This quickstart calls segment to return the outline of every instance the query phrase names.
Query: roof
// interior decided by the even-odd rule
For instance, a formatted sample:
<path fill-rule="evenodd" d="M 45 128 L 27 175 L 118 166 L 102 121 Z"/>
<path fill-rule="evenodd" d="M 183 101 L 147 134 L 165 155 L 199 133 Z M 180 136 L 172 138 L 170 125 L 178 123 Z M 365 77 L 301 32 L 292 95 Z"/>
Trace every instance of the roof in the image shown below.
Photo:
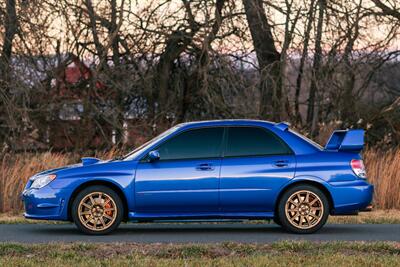
<path fill-rule="evenodd" d="M 180 124 L 180 126 L 186 128 L 210 126 L 244 126 L 248 125 L 255 126 L 273 126 L 278 124 L 273 122 L 260 120 L 242 119 L 227 119 L 225 120 L 216 120 L 202 121 L 188 122 Z"/>
<path fill-rule="evenodd" d="M 320 149 L 300 135 L 288 130 L 289 124 L 286 122 L 281 122 L 277 123 L 273 122 L 260 120 L 242 119 L 229 119 L 225 120 L 221 120 L 199 121 L 183 123 L 176 126 L 180 128 L 177 132 L 180 132 L 189 129 L 197 127 L 228 126 L 257 126 L 266 128 L 270 130 L 276 134 L 281 138 L 289 145 L 296 155 L 313 153 L 319 151 Z"/>

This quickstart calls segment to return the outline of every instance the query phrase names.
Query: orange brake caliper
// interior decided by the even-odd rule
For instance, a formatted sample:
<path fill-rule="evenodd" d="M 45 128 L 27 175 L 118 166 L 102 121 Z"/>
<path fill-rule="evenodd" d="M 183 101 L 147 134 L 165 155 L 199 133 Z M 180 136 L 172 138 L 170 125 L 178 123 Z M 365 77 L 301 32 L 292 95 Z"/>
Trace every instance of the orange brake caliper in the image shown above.
<path fill-rule="evenodd" d="M 105 206 L 105 209 L 108 209 L 112 207 L 109 201 Z M 105 212 L 108 216 L 112 216 L 112 211 L 110 210 Z"/>

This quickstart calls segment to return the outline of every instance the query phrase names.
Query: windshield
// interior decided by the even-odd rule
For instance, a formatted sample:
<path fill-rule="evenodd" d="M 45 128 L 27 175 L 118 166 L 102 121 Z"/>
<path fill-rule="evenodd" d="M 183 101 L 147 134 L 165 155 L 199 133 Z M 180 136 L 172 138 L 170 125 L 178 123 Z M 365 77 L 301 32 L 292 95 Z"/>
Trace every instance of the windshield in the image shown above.
<path fill-rule="evenodd" d="M 144 149 L 160 140 L 166 136 L 170 134 L 176 130 L 181 126 L 178 125 L 171 128 L 157 136 L 138 147 L 121 158 L 124 160 L 129 160 L 133 159 L 139 155 Z"/>

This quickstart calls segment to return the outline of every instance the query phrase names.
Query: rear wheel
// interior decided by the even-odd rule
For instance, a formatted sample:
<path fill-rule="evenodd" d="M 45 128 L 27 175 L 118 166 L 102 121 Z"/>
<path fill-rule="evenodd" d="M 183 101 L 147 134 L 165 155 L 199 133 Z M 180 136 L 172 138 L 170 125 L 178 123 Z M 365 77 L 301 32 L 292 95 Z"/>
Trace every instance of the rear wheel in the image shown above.
<path fill-rule="evenodd" d="M 281 198 L 278 207 L 279 220 L 283 228 L 291 232 L 302 234 L 314 233 L 320 229 L 326 222 L 329 215 L 329 203 L 327 198 L 321 190 L 311 185 L 298 185 L 291 188 L 284 193 Z"/>
<path fill-rule="evenodd" d="M 73 201 L 71 213 L 73 220 L 79 230 L 87 234 L 98 235 L 107 234 L 117 228 L 122 220 L 124 212 L 123 209 L 123 205 L 121 199 L 115 191 L 105 186 L 97 185 L 99 186 L 91 186 L 86 188 L 80 192 L 78 194 Z"/>

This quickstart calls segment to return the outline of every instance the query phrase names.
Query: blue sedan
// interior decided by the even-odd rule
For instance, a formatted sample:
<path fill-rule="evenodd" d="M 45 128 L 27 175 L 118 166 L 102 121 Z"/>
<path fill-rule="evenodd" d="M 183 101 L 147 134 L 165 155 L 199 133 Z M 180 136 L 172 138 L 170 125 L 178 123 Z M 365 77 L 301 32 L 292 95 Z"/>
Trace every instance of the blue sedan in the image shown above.
<path fill-rule="evenodd" d="M 353 215 L 368 208 L 372 200 L 373 186 L 366 181 L 366 174 L 360 153 L 364 145 L 364 130 L 335 131 L 324 148 L 289 128 L 287 124 L 252 120 L 222 120 L 179 124 L 134 150 L 122 158 L 105 161 L 94 158 L 83 158 L 81 163 L 39 173 L 30 178 L 22 195 L 25 206 L 25 217 L 31 219 L 73 221 L 82 232 L 89 234 L 106 234 L 116 229 L 121 221 L 154 222 L 165 220 L 195 220 L 258 219 L 273 220 L 287 230 L 296 233 L 312 233 L 320 229 L 326 222 L 329 215 Z"/>

